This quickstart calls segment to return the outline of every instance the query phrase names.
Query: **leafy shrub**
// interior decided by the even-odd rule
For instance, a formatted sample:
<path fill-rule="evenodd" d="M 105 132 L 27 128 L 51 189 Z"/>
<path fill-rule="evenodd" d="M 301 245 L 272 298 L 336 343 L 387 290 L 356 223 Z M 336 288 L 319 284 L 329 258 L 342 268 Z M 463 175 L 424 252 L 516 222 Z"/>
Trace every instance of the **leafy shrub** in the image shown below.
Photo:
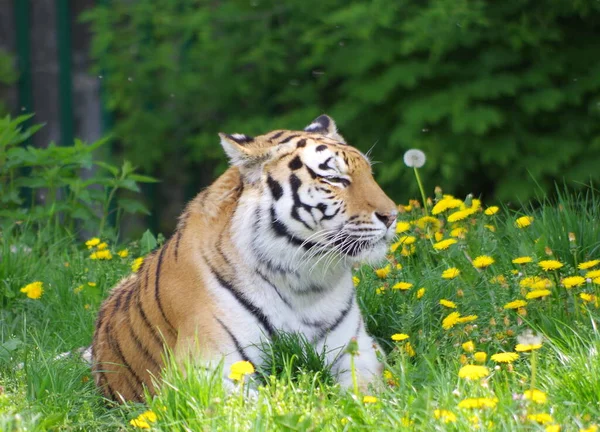
<path fill-rule="evenodd" d="M 73 230 L 78 222 L 81 227 L 102 233 L 110 215 L 115 214 L 116 227 L 123 213 L 148 213 L 142 202 L 133 199 L 117 197 L 117 193 L 122 190 L 139 192 L 138 183 L 154 182 L 153 178 L 137 174 L 134 167 L 127 161 L 119 168 L 102 161 L 94 161 L 93 152 L 108 142 L 105 138 L 89 145 L 77 139 L 73 146 L 56 146 L 53 142 L 46 148 L 38 148 L 22 145 L 40 126 L 23 129 L 23 123 L 31 116 L 22 116 L 12 120 L 9 116 L 0 119 L 0 220 L 3 225 L 26 221 L 29 226 L 39 227 L 51 224 Z M 92 170 L 93 165 L 98 169 Z"/>
<path fill-rule="evenodd" d="M 163 176 L 186 167 L 193 182 L 205 181 L 215 173 L 198 174 L 189 167 L 200 164 L 210 171 L 223 157 L 216 141 L 216 131 L 258 133 L 280 127 L 299 128 L 324 110 L 333 116 L 350 142 L 366 151 L 376 143 L 372 156 L 386 163 L 376 166 L 378 177 L 394 198 L 403 199 L 417 192 L 401 157 L 406 149 L 416 147 L 425 150 L 430 161 L 424 169 L 431 187 L 439 183 L 461 195 L 468 192 L 493 194 L 499 199 L 527 199 L 535 193 L 535 182 L 522 182 L 531 175 L 543 191 L 550 191 L 556 178 L 584 181 L 597 177 L 600 160 L 600 41 L 597 37 L 600 9 L 599 2 L 522 1 L 513 3 L 457 0 L 408 1 L 316 1 L 312 0 L 229 2 L 210 3 L 197 0 L 176 0 L 168 2 L 114 0 L 107 6 L 98 5 L 87 17 L 94 29 L 93 53 L 109 94 L 108 106 L 116 115 L 115 131 L 130 159 L 148 169 L 160 169 Z"/>

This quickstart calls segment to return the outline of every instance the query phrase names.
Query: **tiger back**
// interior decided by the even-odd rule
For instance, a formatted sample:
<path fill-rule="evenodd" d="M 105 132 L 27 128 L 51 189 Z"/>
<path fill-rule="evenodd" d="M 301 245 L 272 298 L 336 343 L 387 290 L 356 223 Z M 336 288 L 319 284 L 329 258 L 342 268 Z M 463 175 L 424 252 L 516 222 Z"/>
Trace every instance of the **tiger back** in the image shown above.
<path fill-rule="evenodd" d="M 143 399 L 144 386 L 153 392 L 152 376 L 160 376 L 165 348 L 169 348 L 180 362 L 189 357 L 203 367 L 214 367 L 224 360 L 226 373 L 232 363 L 243 359 L 260 365 L 259 343 L 270 339 L 277 331 L 300 332 L 318 348 L 327 346 L 328 358 L 342 385 L 350 387 L 349 360 L 343 349 L 352 338 L 356 338 L 361 354 L 357 359 L 356 366 L 361 384 L 366 385 L 379 377 L 382 368 L 378 358 L 379 347 L 367 333 L 355 297 L 351 269 L 356 262 L 376 262 L 383 259 L 395 232 L 396 207 L 373 179 L 370 164 L 365 155 L 345 142 L 330 117 L 322 115 L 302 131 L 279 130 L 255 137 L 239 134 L 220 134 L 221 142 L 232 166 L 210 186 L 196 196 L 181 215 L 175 234 L 158 250 L 146 257 L 140 269 L 120 282 L 102 305 L 97 319 L 92 345 L 92 365 L 95 381 L 106 397 L 119 401 Z"/>

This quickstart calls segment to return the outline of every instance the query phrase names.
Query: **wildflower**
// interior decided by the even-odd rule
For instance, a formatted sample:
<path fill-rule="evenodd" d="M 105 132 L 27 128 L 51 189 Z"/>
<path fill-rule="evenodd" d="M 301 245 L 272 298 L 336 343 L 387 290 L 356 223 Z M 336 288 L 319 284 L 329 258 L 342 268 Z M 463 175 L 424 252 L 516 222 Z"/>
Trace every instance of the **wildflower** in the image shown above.
<path fill-rule="evenodd" d="M 401 253 L 402 256 L 407 257 L 412 255 L 415 253 L 416 249 L 414 245 L 410 245 L 410 246 L 402 248 Z"/>
<path fill-rule="evenodd" d="M 495 214 L 499 211 L 499 207 L 497 206 L 490 206 L 492 207 L 488 207 L 484 212 L 484 214 L 490 216 Z"/>
<path fill-rule="evenodd" d="M 405 340 L 409 338 L 409 335 L 402 333 L 396 333 L 391 336 L 391 339 L 395 341 L 401 341 Z"/>
<path fill-rule="evenodd" d="M 137 257 L 133 262 L 131 266 L 133 272 L 137 272 L 141 266 L 144 260 L 144 257 Z"/>
<path fill-rule="evenodd" d="M 396 265 L 396 270 L 402 270 L 403 267 L 402 264 L 398 263 Z"/>
<path fill-rule="evenodd" d="M 467 315 L 469 316 L 464 316 L 459 318 L 458 321 L 458 323 L 464 323 L 471 322 L 477 319 L 479 317 L 476 315 Z"/>
<path fill-rule="evenodd" d="M 597 425 L 593 424 L 587 428 L 583 428 L 578 431 L 580 432 L 597 432 L 599 429 Z"/>
<path fill-rule="evenodd" d="M 424 165 L 426 161 L 426 157 L 424 152 L 420 150 L 416 149 L 410 149 L 405 152 L 403 159 L 406 166 L 416 168 L 420 168 Z"/>
<path fill-rule="evenodd" d="M 455 244 L 458 242 L 454 239 L 446 239 L 433 244 L 434 249 L 439 250 L 444 250 L 448 249 L 451 245 Z"/>
<path fill-rule="evenodd" d="M 110 260 L 113 258 L 111 253 L 110 250 L 105 249 L 103 250 L 99 250 L 95 252 L 94 252 L 90 255 L 90 259 L 95 260 Z"/>
<path fill-rule="evenodd" d="M 368 395 L 365 395 L 363 398 L 363 403 L 368 404 L 373 404 L 377 402 L 378 400 L 376 397 Z"/>
<path fill-rule="evenodd" d="M 498 398 L 489 398 L 483 397 L 481 398 L 468 398 L 461 401 L 458 405 L 459 408 L 473 409 L 474 408 L 495 408 L 498 402 Z"/>
<path fill-rule="evenodd" d="M 531 351 L 536 350 L 542 347 L 541 343 L 537 344 L 517 344 L 515 348 L 516 351 L 521 352 L 527 352 Z"/>
<path fill-rule="evenodd" d="M 467 232 L 468 232 L 466 228 L 458 227 L 460 228 L 455 228 L 451 230 L 450 235 L 451 237 L 464 238 Z"/>
<path fill-rule="evenodd" d="M 547 413 L 539 413 L 537 414 L 530 414 L 526 416 L 528 420 L 542 424 L 552 423 L 554 421 L 551 415 Z"/>
<path fill-rule="evenodd" d="M 507 282 L 505 276 L 501 275 L 499 275 L 494 277 L 489 281 L 492 283 L 496 283 L 502 285 L 506 285 Z"/>
<path fill-rule="evenodd" d="M 138 416 L 137 418 L 130 421 L 130 424 L 136 428 L 149 429 L 151 428 L 150 423 L 156 422 L 157 418 L 156 414 L 152 411 L 146 411 Z"/>
<path fill-rule="evenodd" d="M 445 423 L 452 423 L 456 422 L 457 418 L 455 414 L 450 411 L 442 409 L 438 409 L 434 410 L 434 417 L 439 420 L 443 421 Z"/>
<path fill-rule="evenodd" d="M 598 266 L 596 265 L 600 264 L 600 260 L 598 259 L 593 260 L 584 262 L 583 262 L 578 265 L 578 269 L 582 270 L 586 270 L 593 267 Z"/>
<path fill-rule="evenodd" d="M 560 432 L 561 428 L 561 426 L 557 424 L 553 424 L 553 425 L 546 426 L 545 431 L 546 432 Z M 592 432 L 591 430 L 590 432 Z"/>
<path fill-rule="evenodd" d="M 495 232 L 496 231 L 496 227 L 493 225 L 488 224 L 484 225 L 485 228 L 492 232 Z"/>
<path fill-rule="evenodd" d="M 556 270 L 562 267 L 564 265 L 558 261 L 554 260 L 543 260 L 538 263 L 539 266 L 545 271 L 549 271 Z"/>
<path fill-rule="evenodd" d="M 426 289 L 424 288 L 420 288 L 417 292 L 416 297 L 417 295 L 417 299 L 421 299 L 425 293 Z"/>
<path fill-rule="evenodd" d="M 518 218 L 515 222 L 515 226 L 518 228 L 524 228 L 530 226 L 534 219 L 532 216 L 523 216 Z"/>
<path fill-rule="evenodd" d="M 532 257 L 528 256 L 523 256 L 513 259 L 512 262 L 514 264 L 525 264 L 530 263 L 533 261 Z"/>
<path fill-rule="evenodd" d="M 587 302 L 593 302 L 596 300 L 596 296 L 588 293 L 582 293 L 579 295 L 581 299 Z"/>
<path fill-rule="evenodd" d="M 429 229 L 433 231 L 438 231 L 441 227 L 441 223 L 437 218 L 430 216 L 426 216 L 419 218 L 414 224 L 422 230 L 426 230 Z"/>
<path fill-rule="evenodd" d="M 435 241 L 438 242 L 442 240 L 444 236 L 444 233 L 439 231 L 435 233 L 434 236 Z"/>
<path fill-rule="evenodd" d="M 490 372 L 488 368 L 484 366 L 476 365 L 466 365 L 460 368 L 458 376 L 459 375 L 460 378 L 464 378 L 468 380 L 476 380 L 488 376 Z"/>
<path fill-rule="evenodd" d="M 391 271 L 391 264 L 390 266 L 389 264 L 382 268 L 380 268 L 375 270 L 376 275 L 380 278 L 382 279 L 386 278 Z"/>
<path fill-rule="evenodd" d="M 382 295 L 385 291 L 386 290 L 385 286 L 377 287 L 375 291 L 377 295 Z"/>
<path fill-rule="evenodd" d="M 254 367 L 252 363 L 248 361 L 239 361 L 231 364 L 229 378 L 235 381 L 243 381 L 244 376 L 250 374 L 254 373 L 255 371 Z"/>
<path fill-rule="evenodd" d="M 413 285 L 412 283 L 404 282 L 398 282 L 392 286 L 392 289 L 404 290 L 408 290 L 413 287 Z"/>
<path fill-rule="evenodd" d="M 448 216 L 448 222 L 454 222 L 459 221 L 465 219 L 470 216 L 474 213 L 473 209 L 469 208 L 468 209 L 460 210 L 457 211 Z"/>
<path fill-rule="evenodd" d="M 360 279 L 356 276 L 352 276 L 352 281 L 354 286 L 356 287 L 360 283 Z"/>
<path fill-rule="evenodd" d="M 599 277 L 600 277 L 600 270 L 594 270 L 590 271 L 585 274 L 585 278 L 593 279 Z"/>
<path fill-rule="evenodd" d="M 523 307 L 527 305 L 527 302 L 523 300 L 515 300 L 513 301 L 508 303 L 504 305 L 504 309 L 517 309 Z"/>
<path fill-rule="evenodd" d="M 495 262 L 495 261 L 492 257 L 483 255 L 484 256 L 479 256 L 474 259 L 473 262 L 473 266 L 476 268 L 480 269 L 485 268 L 489 266 Z"/>
<path fill-rule="evenodd" d="M 396 227 L 396 233 L 399 234 L 404 232 L 409 231 L 411 226 L 409 222 L 402 221 L 398 221 Z"/>
<path fill-rule="evenodd" d="M 76 287 L 73 290 L 74 293 L 77 294 L 81 293 L 83 291 L 84 287 L 84 285 L 80 285 Z"/>
<path fill-rule="evenodd" d="M 411 245 L 415 243 L 416 241 L 416 237 L 414 236 L 402 236 L 398 239 L 398 243 L 404 245 Z"/>
<path fill-rule="evenodd" d="M 534 277 L 529 277 L 523 279 L 520 284 L 521 286 L 529 288 L 533 290 L 538 290 L 547 289 L 553 286 L 552 282 L 548 278 Z"/>
<path fill-rule="evenodd" d="M 475 348 L 475 344 L 471 341 L 469 341 L 462 344 L 462 348 L 467 352 L 473 352 Z"/>
<path fill-rule="evenodd" d="M 460 275 L 460 271 L 458 268 L 454 267 L 444 270 L 441 277 L 444 279 L 453 279 Z"/>
<path fill-rule="evenodd" d="M 457 307 L 455 303 L 451 301 L 443 299 L 442 298 L 439 302 L 440 305 L 450 308 L 454 309 Z"/>
<path fill-rule="evenodd" d="M 596 277 L 598 278 L 595 278 L 591 281 L 595 284 L 600 285 L 600 277 Z"/>
<path fill-rule="evenodd" d="M 33 299 L 38 299 L 42 296 L 44 291 L 43 286 L 43 282 L 38 281 L 28 284 L 19 290 L 21 291 L 19 292 L 25 293 L 28 298 Z"/>
<path fill-rule="evenodd" d="M 453 312 L 443 319 L 442 324 L 443 329 L 447 330 L 453 327 L 457 324 L 460 317 L 460 313 L 458 312 Z"/>
<path fill-rule="evenodd" d="M 444 197 L 434 206 L 432 210 L 432 214 L 435 215 L 443 212 L 449 209 L 459 208 L 463 204 L 462 200 L 454 198 L 452 195 L 444 195 Z"/>
<path fill-rule="evenodd" d="M 124 258 L 128 257 L 129 253 L 128 249 L 125 249 L 118 251 L 117 254 L 119 257 Z"/>
<path fill-rule="evenodd" d="M 416 353 L 410 342 L 406 342 L 404 346 L 404 350 L 410 358 L 416 356 Z"/>
<path fill-rule="evenodd" d="M 383 375 L 388 385 L 394 386 L 398 385 L 398 381 L 395 378 L 392 372 L 388 370 L 384 370 Z"/>
<path fill-rule="evenodd" d="M 95 246 L 99 244 L 101 242 L 99 238 L 95 237 L 87 241 L 86 241 L 85 245 L 90 249 Z"/>
<path fill-rule="evenodd" d="M 523 395 L 525 399 L 530 400 L 534 402 L 540 404 L 544 404 L 547 400 L 547 394 L 539 390 L 533 389 L 534 390 L 529 390 L 525 391 Z"/>
<path fill-rule="evenodd" d="M 473 354 L 473 357 L 475 361 L 479 363 L 483 363 L 485 362 L 487 358 L 487 354 L 485 352 L 481 351 Z"/>
<path fill-rule="evenodd" d="M 88 286 L 93 287 L 97 286 L 97 283 L 95 282 L 90 282 L 92 281 L 88 282 L 87 283 Z"/>
<path fill-rule="evenodd" d="M 585 278 L 580 276 L 570 276 L 572 277 L 567 277 L 563 279 L 562 280 L 562 285 L 567 289 L 583 285 L 585 282 Z"/>
<path fill-rule="evenodd" d="M 97 248 L 99 250 L 104 250 L 108 248 L 108 244 L 105 242 L 103 242 L 99 244 L 98 243 Z"/>
<path fill-rule="evenodd" d="M 491 356 L 491 360 L 495 361 L 497 363 L 511 363 L 518 359 L 519 355 L 517 353 L 509 352 L 505 352 L 503 353 L 498 353 Z"/>
<path fill-rule="evenodd" d="M 545 290 L 535 290 L 530 292 L 525 295 L 526 299 L 532 299 L 541 298 L 547 296 L 551 294 L 550 290 L 543 289 Z"/>

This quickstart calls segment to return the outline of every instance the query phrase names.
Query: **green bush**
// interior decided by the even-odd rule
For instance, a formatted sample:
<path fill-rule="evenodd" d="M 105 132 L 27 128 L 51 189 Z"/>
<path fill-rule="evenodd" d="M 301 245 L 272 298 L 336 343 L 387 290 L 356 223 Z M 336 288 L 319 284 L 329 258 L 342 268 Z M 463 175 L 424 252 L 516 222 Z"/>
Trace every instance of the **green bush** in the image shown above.
<path fill-rule="evenodd" d="M 93 51 L 98 71 L 106 85 L 109 109 L 116 115 L 115 131 L 131 161 L 165 174 L 183 169 L 202 163 L 208 168 L 224 160 L 215 135 L 219 131 L 256 134 L 280 127 L 300 128 L 323 111 L 333 116 L 350 142 L 365 151 L 374 146 L 372 159 L 386 162 L 376 166 L 378 178 L 396 200 L 416 195 L 416 187 L 402 161 L 404 150 L 421 147 L 430 159 L 424 169 L 429 187 L 439 184 L 458 193 L 472 192 L 506 200 L 531 198 L 539 186 L 544 193 L 552 189 L 555 180 L 584 181 L 599 177 L 600 153 L 600 40 L 597 36 L 600 22 L 600 2 L 566 2 L 557 0 L 505 2 L 455 0 L 409 1 L 317 1 L 311 0 L 234 2 L 115 0 L 88 13 L 94 32 Z M 198 181 L 205 181 L 215 173 L 210 172 Z"/>
<path fill-rule="evenodd" d="M 94 160 L 92 152 L 108 142 L 105 138 L 89 145 L 77 139 L 73 146 L 57 146 L 52 142 L 46 149 L 22 145 L 41 125 L 23 129 L 23 124 L 32 116 L 21 116 L 13 120 L 9 116 L 0 119 L 0 228 L 25 222 L 26 226 L 36 228 L 52 225 L 72 231 L 76 228 L 83 228 L 102 233 L 110 216 L 114 214 L 116 228 L 123 213 L 148 213 L 147 209 L 137 200 L 118 196 L 120 190 L 139 192 L 138 183 L 155 182 L 153 178 L 136 174 L 133 166 L 127 161 L 119 168 L 104 162 Z M 91 170 L 94 165 L 98 168 Z"/>

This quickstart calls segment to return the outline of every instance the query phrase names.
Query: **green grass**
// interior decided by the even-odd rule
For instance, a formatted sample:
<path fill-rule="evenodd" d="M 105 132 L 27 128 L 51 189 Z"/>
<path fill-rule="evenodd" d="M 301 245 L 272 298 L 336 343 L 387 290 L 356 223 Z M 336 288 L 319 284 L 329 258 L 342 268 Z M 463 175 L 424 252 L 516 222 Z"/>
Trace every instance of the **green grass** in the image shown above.
<path fill-rule="evenodd" d="M 131 430 L 130 420 L 151 409 L 158 417 L 151 425 L 155 430 L 258 430 L 440 430 L 511 430 L 538 431 L 547 427 L 527 419 L 529 414 L 548 413 L 554 419 L 548 424 L 561 425 L 563 431 L 578 431 L 600 421 L 600 305 L 583 301 L 578 294 L 585 292 L 600 297 L 600 280 L 567 290 L 561 284 L 561 277 L 586 274 L 577 264 L 600 256 L 600 200 L 591 189 L 583 195 L 560 194 L 557 204 L 545 201 L 518 214 L 505 209 L 490 217 L 480 211 L 453 225 L 446 222 L 449 212 L 439 215 L 445 239 L 456 225 L 465 226 L 468 234 L 446 250 L 435 251 L 431 233 L 414 225 L 404 234 L 416 237 L 414 255 L 402 256 L 400 247 L 390 256 L 391 272 L 381 279 L 371 267 L 357 269 L 359 302 L 368 328 L 387 351 L 387 378 L 368 392 L 378 400 L 372 404 L 336 386 L 321 353 L 313 351 L 307 341 L 295 335 L 284 334 L 264 350 L 265 365 L 256 376 L 257 395 L 243 397 L 244 387 L 230 395 L 222 389 L 221 372 L 208 373 L 188 364 L 183 371 L 170 364 L 161 378 L 161 391 L 144 404 L 117 406 L 105 401 L 96 390 L 87 365 L 76 358 L 55 359 L 57 354 L 90 344 L 97 308 L 112 286 L 129 271 L 133 259 L 142 253 L 140 243 L 127 244 L 130 254 L 124 259 L 115 254 L 120 248 L 110 244 L 114 259 L 106 261 L 89 260 L 90 251 L 78 240 L 52 232 L 35 232 L 22 224 L 3 229 L 0 242 L 0 431 L 43 430 L 86 431 Z M 511 365 L 497 365 L 489 358 L 493 353 L 514 351 L 518 336 L 530 328 L 544 337 L 542 348 L 536 351 L 536 388 L 548 394 L 545 405 L 523 400 L 522 394 L 531 387 L 532 353 L 524 353 Z M 503 306 L 531 291 L 519 285 L 525 276 L 548 276 L 552 282 L 551 295 L 543 299 L 529 299 L 525 311 L 505 310 Z M 474 363 L 473 355 L 460 346 L 473 340 L 476 351 L 486 352 L 490 377 L 470 382 L 457 376 L 463 362 Z M 454 300 L 461 315 L 478 315 L 476 320 L 443 330 L 441 322 L 452 310 L 438 304 L 440 299 Z M 498 398 L 494 409 L 462 409 L 457 406 L 461 400 L 472 397 Z M 44 282 L 44 295 L 38 300 L 28 299 L 19 288 L 37 280 Z M 544 259 L 557 259 L 565 265 L 556 272 L 544 273 L 536 263 Z M 479 271 L 469 261 L 481 255 L 491 255 L 496 263 Z M 524 214 L 534 215 L 533 225 L 519 230 L 513 221 Z M 440 278 L 443 269 L 458 267 L 462 274 L 452 281 Z M 392 334 L 407 333 L 415 356 L 411 356 L 405 342 L 392 342 Z M 454 423 L 436 419 L 435 410 L 448 410 L 456 416 Z M 399 220 L 414 221 L 423 215 L 418 209 L 400 215 Z M 510 263 L 514 257 L 530 255 L 534 262 L 521 266 Z M 407 291 L 393 290 L 392 286 L 400 280 L 414 285 Z M 421 299 L 416 295 L 420 287 L 426 289 Z M 576 241 L 569 241 L 569 233 L 574 233 Z"/>

